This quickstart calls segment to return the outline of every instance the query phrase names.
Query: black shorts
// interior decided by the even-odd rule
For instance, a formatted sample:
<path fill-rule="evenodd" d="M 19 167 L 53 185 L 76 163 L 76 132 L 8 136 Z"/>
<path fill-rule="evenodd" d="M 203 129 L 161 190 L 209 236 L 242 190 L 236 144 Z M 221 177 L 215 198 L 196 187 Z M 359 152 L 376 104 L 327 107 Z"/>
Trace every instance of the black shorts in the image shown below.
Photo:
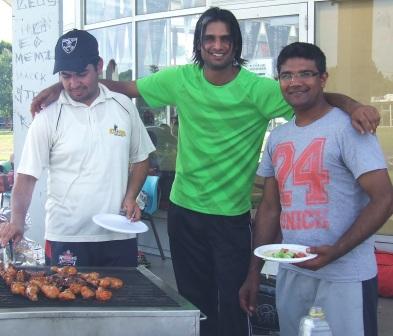
<path fill-rule="evenodd" d="M 107 241 L 101 242 L 70 242 L 46 241 L 45 248 L 45 260 L 47 265 L 53 265 L 64 266 L 68 265 L 79 266 L 88 266 L 97 267 L 108 266 L 131 267 L 137 267 L 137 241 L 135 237 L 131 239 Z"/>

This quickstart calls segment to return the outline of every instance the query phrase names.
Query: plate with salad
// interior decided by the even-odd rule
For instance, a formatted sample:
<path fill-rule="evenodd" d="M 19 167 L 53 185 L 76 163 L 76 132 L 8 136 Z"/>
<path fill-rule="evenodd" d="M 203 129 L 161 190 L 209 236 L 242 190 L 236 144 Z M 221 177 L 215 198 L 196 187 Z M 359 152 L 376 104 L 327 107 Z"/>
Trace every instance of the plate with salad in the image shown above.
<path fill-rule="evenodd" d="M 272 244 L 268 245 L 263 245 L 255 249 L 254 252 L 255 255 L 266 260 L 279 262 L 286 263 L 296 263 L 305 261 L 316 257 L 318 254 L 311 254 L 306 252 L 308 246 L 293 244 Z"/>

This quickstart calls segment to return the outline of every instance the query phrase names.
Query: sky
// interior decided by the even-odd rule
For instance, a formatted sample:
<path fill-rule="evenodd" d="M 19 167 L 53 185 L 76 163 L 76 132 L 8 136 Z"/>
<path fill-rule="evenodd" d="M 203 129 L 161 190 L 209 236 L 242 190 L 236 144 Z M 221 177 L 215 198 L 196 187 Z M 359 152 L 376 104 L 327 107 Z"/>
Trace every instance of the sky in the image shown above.
<path fill-rule="evenodd" d="M 3 40 L 8 42 L 12 42 L 12 10 L 11 6 L 7 5 L 3 0 L 0 0 L 0 20 L 1 24 L 0 35 L 0 40 Z"/>

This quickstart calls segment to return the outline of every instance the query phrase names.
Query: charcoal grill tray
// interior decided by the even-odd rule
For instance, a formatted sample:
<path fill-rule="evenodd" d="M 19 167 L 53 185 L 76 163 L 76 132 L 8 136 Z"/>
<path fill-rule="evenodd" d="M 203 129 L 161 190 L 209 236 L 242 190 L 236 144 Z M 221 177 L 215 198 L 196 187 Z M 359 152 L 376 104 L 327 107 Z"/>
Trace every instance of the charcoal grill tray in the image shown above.
<path fill-rule="evenodd" d="M 75 300 L 71 301 L 49 300 L 40 293 L 39 300 L 35 302 L 31 301 L 24 297 L 12 294 L 2 278 L 0 278 L 0 308 L 22 308 L 45 307 L 69 308 L 76 307 L 80 308 L 85 307 L 98 307 L 108 309 L 116 307 L 156 307 L 172 309 L 180 307 L 179 303 L 174 300 L 140 271 L 140 269 L 136 268 L 110 267 L 100 268 L 77 267 L 80 272 L 98 272 L 103 276 L 110 276 L 117 277 L 123 280 L 124 284 L 123 288 L 111 290 L 113 294 L 111 300 L 105 302 L 101 302 L 95 299 L 91 300 L 85 300 L 79 296 Z M 48 267 L 40 267 L 28 268 L 22 268 L 28 271 L 44 271 L 48 274 L 53 274 Z"/>

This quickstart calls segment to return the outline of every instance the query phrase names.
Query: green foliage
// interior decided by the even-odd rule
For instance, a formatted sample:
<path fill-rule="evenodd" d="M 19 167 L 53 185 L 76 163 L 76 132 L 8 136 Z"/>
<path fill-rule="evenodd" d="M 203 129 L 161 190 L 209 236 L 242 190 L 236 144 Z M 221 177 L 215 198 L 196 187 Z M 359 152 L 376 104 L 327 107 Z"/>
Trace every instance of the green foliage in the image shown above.
<path fill-rule="evenodd" d="M 3 50 L 9 50 L 7 51 L 12 52 L 12 47 L 11 43 L 4 41 L 0 41 L 0 54 L 3 53 Z"/>
<path fill-rule="evenodd" d="M 0 116 L 11 118 L 12 116 L 12 47 L 10 43 L 4 41 L 0 41 Z"/>

